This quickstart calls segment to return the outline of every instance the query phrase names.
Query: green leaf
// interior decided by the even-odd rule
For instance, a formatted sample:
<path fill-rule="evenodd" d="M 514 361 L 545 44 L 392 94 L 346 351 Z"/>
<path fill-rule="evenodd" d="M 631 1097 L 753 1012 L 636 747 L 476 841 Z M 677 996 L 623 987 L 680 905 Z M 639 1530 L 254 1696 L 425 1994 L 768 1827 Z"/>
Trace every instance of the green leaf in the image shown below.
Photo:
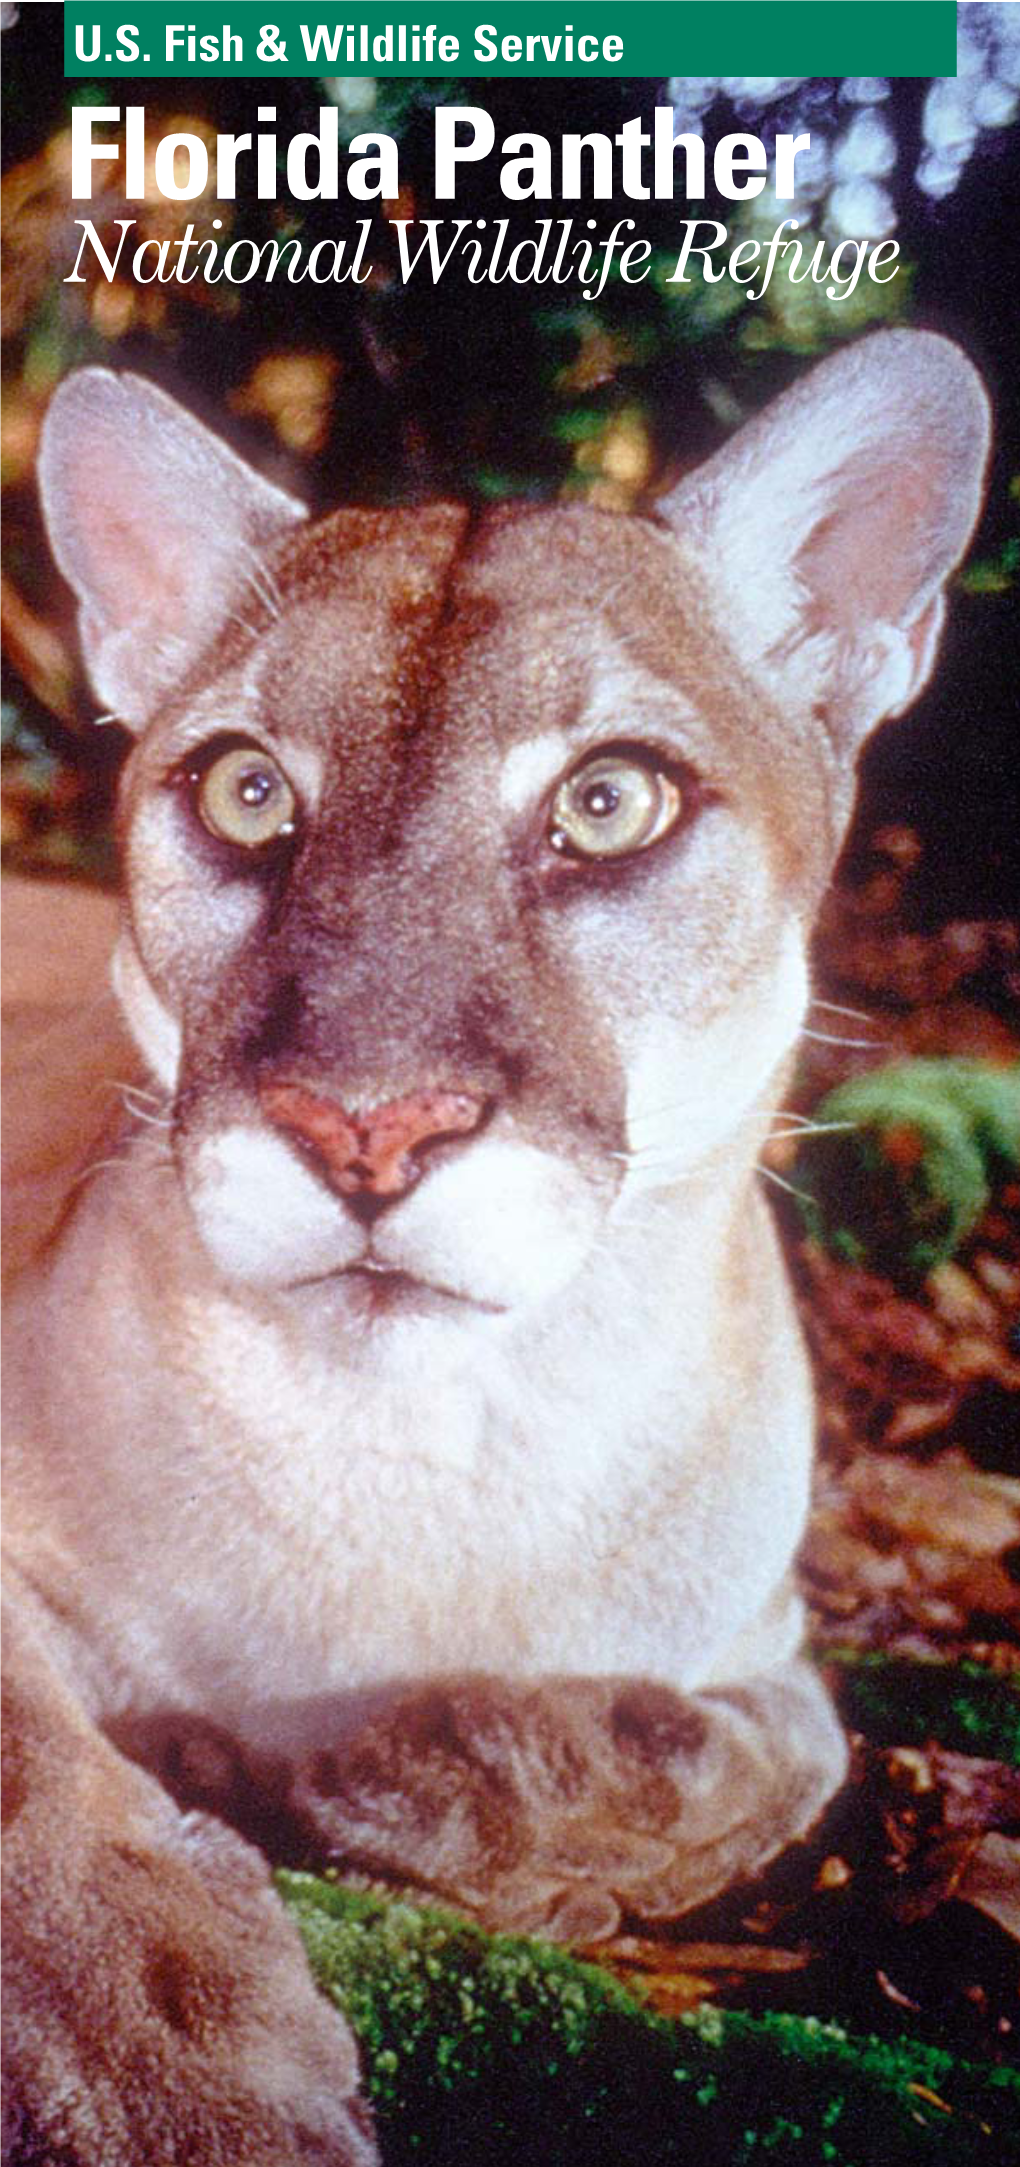
<path fill-rule="evenodd" d="M 793 1175 L 807 1229 L 833 1252 L 883 1269 L 923 1275 L 953 1254 L 973 1228 L 988 1203 L 996 1170 L 1020 1166 L 1020 1062 L 1003 1064 L 960 1058 L 909 1060 L 890 1064 L 853 1078 L 826 1095 L 814 1111 L 815 1120 L 830 1133 L 807 1134 L 799 1148 Z"/>

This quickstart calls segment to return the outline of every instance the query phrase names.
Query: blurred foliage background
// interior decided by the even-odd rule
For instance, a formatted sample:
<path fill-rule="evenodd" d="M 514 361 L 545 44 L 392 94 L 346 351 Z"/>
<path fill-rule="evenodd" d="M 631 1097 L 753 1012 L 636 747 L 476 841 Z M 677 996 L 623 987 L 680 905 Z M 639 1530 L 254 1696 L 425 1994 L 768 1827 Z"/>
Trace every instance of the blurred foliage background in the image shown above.
<path fill-rule="evenodd" d="M 34 494 L 34 459 L 44 408 L 62 374 L 85 361 L 132 367 L 157 378 L 281 482 L 313 502 L 381 502 L 446 492 L 475 496 L 584 494 L 606 506 L 628 509 L 660 476 L 696 462 L 814 358 L 879 318 L 925 323 L 959 338 L 986 374 L 999 410 L 999 447 L 989 502 L 933 695 L 868 757 L 863 828 L 903 820 L 922 830 L 924 874 L 914 883 L 919 911 L 1001 911 L 1017 882 L 1014 687 L 1003 661 L 1017 556 L 1009 451 L 1017 439 L 1013 217 L 1018 163 L 1009 87 L 982 79 L 985 108 L 998 97 L 994 130 L 964 169 L 959 123 L 934 116 L 956 159 L 939 201 L 910 175 L 932 162 L 932 85 L 918 81 L 858 85 L 731 79 L 712 87 L 683 81 L 283 80 L 274 87 L 279 142 L 314 124 L 326 97 L 339 106 L 342 136 L 378 127 L 399 141 L 400 203 L 373 208 L 369 285 L 135 285 L 129 274 L 67 286 L 86 209 L 111 248 L 117 216 L 138 216 L 136 239 L 174 237 L 192 220 L 200 237 L 239 238 L 355 236 L 365 204 L 258 201 L 249 159 L 240 160 L 238 201 L 167 204 L 152 186 L 142 205 L 120 198 L 120 166 L 96 166 L 96 201 L 70 203 L 70 100 L 122 105 L 138 98 L 137 84 L 63 81 L 59 6 L 5 10 L 4 128 L 5 846 L 28 869 L 110 877 L 109 804 L 123 745 L 118 730 L 89 728 L 95 705 L 77 664 L 68 596 L 48 563 Z M 432 108 L 439 101 L 488 106 L 500 141 L 511 130 L 606 132 L 666 101 L 710 139 L 738 125 L 764 135 L 808 121 L 827 167 L 794 210 L 832 241 L 851 178 L 861 216 L 895 186 L 895 220 L 906 270 L 890 285 L 862 284 L 849 302 L 780 279 L 755 303 L 735 283 L 668 285 L 689 211 L 765 234 L 789 208 L 766 194 L 751 204 L 600 203 L 599 231 L 632 214 L 655 250 L 650 278 L 631 287 L 615 279 L 595 303 L 570 288 L 468 283 L 458 270 L 401 285 L 390 218 L 451 214 L 432 200 Z M 259 90 L 247 80 L 153 81 L 144 86 L 150 156 L 160 134 L 179 127 L 205 136 L 253 127 Z M 495 157 L 465 171 L 456 215 L 510 220 L 511 240 L 531 234 L 536 216 L 577 215 L 577 204 L 508 204 Z M 833 153 L 825 146 L 838 94 L 856 101 Z"/>

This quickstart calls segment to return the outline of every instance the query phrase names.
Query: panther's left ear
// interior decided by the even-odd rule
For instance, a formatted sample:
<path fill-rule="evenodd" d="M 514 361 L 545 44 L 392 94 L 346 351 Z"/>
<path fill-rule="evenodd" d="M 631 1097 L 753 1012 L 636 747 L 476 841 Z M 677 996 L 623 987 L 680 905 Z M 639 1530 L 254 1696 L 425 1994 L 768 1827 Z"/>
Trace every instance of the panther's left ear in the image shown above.
<path fill-rule="evenodd" d="M 134 375 L 89 366 L 66 378 L 53 397 L 43 425 L 38 474 L 46 524 L 56 562 L 79 600 L 82 649 L 97 695 L 130 728 L 141 729 L 182 684 L 233 615 L 243 618 L 251 592 L 266 586 L 265 557 L 305 514 L 305 508 L 253 469 L 156 385 Z"/>
<path fill-rule="evenodd" d="M 931 670 L 944 609 L 942 589 L 966 549 L 980 508 L 990 433 L 989 403 L 976 370 L 957 347 L 932 333 L 894 332 L 874 335 L 827 360 L 727 443 L 718 454 L 659 503 L 658 511 L 700 556 L 728 638 L 751 675 L 764 676 L 785 700 L 824 704 L 830 729 L 839 740 L 854 747 L 881 718 L 901 712 L 919 692 Z"/>

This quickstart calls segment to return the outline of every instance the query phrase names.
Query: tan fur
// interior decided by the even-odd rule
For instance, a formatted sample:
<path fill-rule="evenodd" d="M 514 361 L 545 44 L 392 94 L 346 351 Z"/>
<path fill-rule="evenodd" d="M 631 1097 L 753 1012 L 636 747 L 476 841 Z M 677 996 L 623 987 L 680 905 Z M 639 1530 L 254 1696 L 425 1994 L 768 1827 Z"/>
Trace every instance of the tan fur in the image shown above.
<path fill-rule="evenodd" d="M 979 500 L 987 410 L 973 370 L 941 340 L 896 334 L 832 360 L 643 521 L 573 509 L 340 513 L 316 526 L 148 386 L 89 370 L 63 387 L 47 424 L 42 491 L 57 559 L 78 593 L 95 687 L 140 733 L 121 793 L 126 896 L 113 977 L 143 1065 L 143 1093 L 96 987 L 29 984 L 16 1174 L 22 1229 L 9 1320 L 9 1547 L 18 1599 L 11 1676 L 23 1745 L 10 1841 L 16 2110 L 86 2167 L 160 2159 L 350 2163 L 369 2157 L 346 2032 L 316 2001 L 254 1854 L 210 1820 L 182 1820 L 166 1794 L 195 1740 L 204 1804 L 238 1819 L 238 1767 L 323 1854 L 454 1900 L 493 1921 L 588 1940 L 628 1917 L 670 1917 L 762 1862 L 809 1825 L 842 1775 L 845 1748 L 823 1692 L 798 1652 L 802 1617 L 789 1572 L 807 1506 L 812 1418 L 805 1361 L 754 1167 L 805 1008 L 807 934 L 848 814 L 858 743 L 914 693 L 931 665 L 943 583 L 965 545 Z M 681 795 L 678 827 L 625 860 L 557 855 L 549 807 L 580 760 L 607 747 L 641 748 Z M 296 834 L 258 865 L 210 835 L 195 812 L 205 763 L 238 738 L 274 756 L 295 795 Z"/>

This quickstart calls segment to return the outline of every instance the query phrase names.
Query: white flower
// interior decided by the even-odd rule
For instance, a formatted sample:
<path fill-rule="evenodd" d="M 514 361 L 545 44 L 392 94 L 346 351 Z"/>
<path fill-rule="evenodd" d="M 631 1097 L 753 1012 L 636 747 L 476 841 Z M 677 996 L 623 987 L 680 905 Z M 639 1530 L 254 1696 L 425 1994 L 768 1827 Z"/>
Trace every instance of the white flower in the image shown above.
<path fill-rule="evenodd" d="M 857 115 L 846 132 L 836 143 L 833 155 L 833 170 L 838 180 L 845 181 L 860 177 L 877 178 L 886 176 L 894 169 L 897 159 L 897 146 L 891 129 L 883 118 L 872 110 L 864 110 Z"/>
<path fill-rule="evenodd" d="M 927 153 L 921 160 L 915 175 L 916 183 L 923 193 L 933 200 L 938 201 L 944 200 L 953 194 L 958 186 L 964 164 L 933 153 Z"/>
<path fill-rule="evenodd" d="M 829 145 L 818 131 L 798 121 L 790 131 L 795 134 L 809 133 L 811 138 L 809 149 L 798 151 L 795 166 L 795 195 L 797 204 L 815 202 L 826 193 L 831 181 L 832 163 Z"/>
<path fill-rule="evenodd" d="M 343 112 L 354 115 L 370 111 L 375 107 L 378 90 L 378 81 L 374 78 L 345 77 L 335 78 L 320 78 L 327 97 Z"/>
<path fill-rule="evenodd" d="M 762 110 L 787 101 L 781 124 L 790 127 L 789 110 L 798 112 L 793 133 L 811 135 L 810 150 L 797 155 L 795 204 L 800 211 L 821 204 L 826 228 L 844 238 L 881 239 L 896 229 L 897 217 L 889 182 L 896 172 L 900 151 L 889 117 L 879 110 L 892 94 L 888 78 L 851 76 L 838 82 L 813 78 L 672 78 L 667 86 L 677 132 L 701 132 L 711 107 L 724 97 L 753 129 Z M 1020 0 L 972 0 L 957 7 L 958 77 L 929 81 L 921 121 L 922 153 L 914 178 L 920 192 L 934 202 L 951 196 L 987 132 L 1010 126 L 1020 110 Z M 838 109 L 855 108 L 841 131 L 836 129 Z M 772 186 L 757 200 L 756 215 L 761 215 L 772 197 Z"/>
<path fill-rule="evenodd" d="M 890 85 L 887 79 L 872 77 L 850 77 L 842 80 L 839 86 L 839 98 L 846 103 L 863 106 L 870 106 L 886 100 L 890 93 Z"/>
<path fill-rule="evenodd" d="M 898 222 L 892 199 L 887 190 L 867 177 L 840 183 L 829 197 L 825 209 L 825 225 L 836 236 L 866 240 L 883 239 L 894 231 Z"/>
<path fill-rule="evenodd" d="M 933 82 L 925 102 L 922 124 L 925 145 L 937 153 L 951 152 L 959 146 L 969 152 L 978 132 L 972 109 L 972 100 L 963 84 L 948 79 L 940 79 Z"/>
<path fill-rule="evenodd" d="M 1003 81 L 988 81 L 982 84 L 975 97 L 972 110 L 975 119 L 982 128 L 999 128 L 1010 124 L 1016 116 L 1020 102 L 1020 95 Z"/>
<path fill-rule="evenodd" d="M 703 110 L 713 103 L 719 91 L 719 79 L 708 77 L 695 78 L 670 78 L 666 86 L 667 101 L 674 106 L 679 104 L 688 110 Z"/>
<path fill-rule="evenodd" d="M 772 104 L 799 86 L 803 78 L 778 78 L 736 77 L 719 79 L 721 89 L 737 106 L 744 105 L 753 108 Z"/>
<path fill-rule="evenodd" d="M 970 67 L 970 54 L 975 50 L 984 57 L 983 63 L 997 78 L 1013 87 L 1020 87 L 1020 19 L 1012 0 L 982 0 L 982 4 L 958 8 L 958 68 L 962 57 L 966 54 L 966 67 Z"/>

